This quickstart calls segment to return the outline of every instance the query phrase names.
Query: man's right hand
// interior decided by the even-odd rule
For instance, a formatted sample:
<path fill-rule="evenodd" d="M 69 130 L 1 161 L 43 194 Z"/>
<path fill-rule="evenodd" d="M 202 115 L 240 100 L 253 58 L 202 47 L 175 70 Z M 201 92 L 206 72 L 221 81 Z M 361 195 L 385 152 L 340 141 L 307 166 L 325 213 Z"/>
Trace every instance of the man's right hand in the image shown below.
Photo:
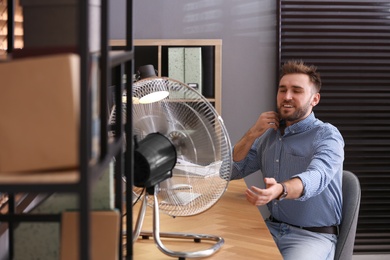
<path fill-rule="evenodd" d="M 255 124 L 253 125 L 249 131 L 254 138 L 255 139 L 262 135 L 264 132 L 270 128 L 272 128 L 276 131 L 279 127 L 279 116 L 276 112 L 272 111 L 268 111 L 261 114 Z"/>
<path fill-rule="evenodd" d="M 233 161 L 237 162 L 244 159 L 248 153 L 254 141 L 270 128 L 277 130 L 279 126 L 279 117 L 277 113 L 273 111 L 269 111 L 261 114 L 256 122 L 247 132 L 237 143 L 234 147 L 233 156 Z"/>

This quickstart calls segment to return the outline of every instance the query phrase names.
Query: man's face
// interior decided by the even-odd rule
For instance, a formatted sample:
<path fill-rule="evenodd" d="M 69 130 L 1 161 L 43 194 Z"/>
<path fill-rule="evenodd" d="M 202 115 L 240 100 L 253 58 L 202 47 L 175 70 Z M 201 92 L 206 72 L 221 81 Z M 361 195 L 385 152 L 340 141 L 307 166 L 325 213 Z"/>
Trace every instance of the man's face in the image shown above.
<path fill-rule="evenodd" d="M 320 94 L 315 92 L 315 88 L 313 84 L 309 81 L 309 76 L 304 74 L 287 74 L 280 79 L 277 97 L 277 105 L 280 118 L 285 120 L 287 126 L 293 124 L 302 120 L 308 116 L 311 112 L 314 106 L 317 105 L 320 99 Z"/>

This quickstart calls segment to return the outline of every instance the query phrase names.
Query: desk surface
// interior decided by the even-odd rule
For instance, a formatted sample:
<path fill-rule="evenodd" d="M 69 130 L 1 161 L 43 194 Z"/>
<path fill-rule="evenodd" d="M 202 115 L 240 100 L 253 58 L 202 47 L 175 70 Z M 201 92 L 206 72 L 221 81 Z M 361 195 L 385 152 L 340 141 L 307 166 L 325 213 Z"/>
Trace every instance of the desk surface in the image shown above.
<path fill-rule="evenodd" d="M 195 258 L 198 259 L 226 260 L 241 259 L 273 259 L 271 260 L 283 259 L 274 241 L 267 228 L 260 213 L 257 208 L 246 201 L 244 193 L 246 189 L 246 185 L 244 180 L 236 180 L 230 182 L 227 190 L 218 202 L 211 208 L 205 212 L 196 216 L 172 218 L 164 214 L 160 213 L 160 232 L 186 232 L 190 233 L 215 235 L 224 238 L 225 242 L 221 249 L 211 256 L 207 258 Z M 166 260 L 177 259 L 166 255 L 160 251 L 154 243 L 153 238 L 148 239 L 139 239 L 134 243 L 133 250 L 133 258 L 136 260 L 148 259 L 161 260 Z M 191 251 L 208 248 L 212 242 L 197 243 L 187 240 L 185 242 L 178 240 L 173 241 L 162 238 L 163 243 L 168 249 L 178 251 Z M 148 206 L 143 226 L 142 231 L 152 231 L 152 209 Z M 135 221 L 138 211 L 137 204 L 133 211 Z"/>

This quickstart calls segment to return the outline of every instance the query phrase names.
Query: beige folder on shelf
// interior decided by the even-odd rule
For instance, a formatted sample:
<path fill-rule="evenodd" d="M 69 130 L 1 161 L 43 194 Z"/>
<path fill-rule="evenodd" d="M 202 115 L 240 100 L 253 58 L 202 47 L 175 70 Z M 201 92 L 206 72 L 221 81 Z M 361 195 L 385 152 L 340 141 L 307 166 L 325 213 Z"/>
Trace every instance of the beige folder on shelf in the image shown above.
<path fill-rule="evenodd" d="M 182 47 L 169 47 L 168 50 L 168 77 L 172 79 L 176 80 L 180 82 L 185 83 L 184 72 L 185 67 L 184 62 L 184 48 Z M 170 92 L 170 98 L 173 99 L 183 99 L 184 97 L 184 93 L 180 91 L 173 89 Z"/>
<path fill-rule="evenodd" d="M 0 173 L 40 171 L 48 171 L 54 169 L 68 169 L 78 167 L 79 124 L 80 62 L 77 54 L 58 54 L 18 59 L 0 63 Z"/>
<path fill-rule="evenodd" d="M 185 48 L 184 58 L 185 62 L 185 70 L 184 74 L 185 78 L 185 83 L 191 86 L 192 85 L 196 85 L 196 86 L 195 90 L 199 92 L 201 95 L 202 91 L 202 52 L 200 47 L 189 47 Z"/>
<path fill-rule="evenodd" d="M 202 51 L 201 47 L 168 47 L 168 77 L 189 85 L 190 86 L 196 86 L 195 88 L 198 92 L 202 93 Z M 173 88 L 170 94 L 170 98 L 191 98 L 183 95 L 184 92 L 175 92 Z"/>

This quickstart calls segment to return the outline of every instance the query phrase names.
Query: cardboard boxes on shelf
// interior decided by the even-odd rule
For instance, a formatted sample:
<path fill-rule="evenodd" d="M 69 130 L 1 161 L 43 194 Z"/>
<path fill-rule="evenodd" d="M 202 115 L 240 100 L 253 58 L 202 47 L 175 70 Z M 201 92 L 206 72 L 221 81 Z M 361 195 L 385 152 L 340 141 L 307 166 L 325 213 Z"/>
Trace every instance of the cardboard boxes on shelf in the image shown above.
<path fill-rule="evenodd" d="M 118 259 L 119 255 L 119 245 L 120 215 L 118 211 L 91 211 L 91 259 L 98 260 Z M 73 260 L 78 259 L 79 250 L 78 219 L 79 216 L 77 212 L 64 212 L 62 215 L 60 260 Z"/>
<path fill-rule="evenodd" d="M 40 171 L 76 168 L 79 164 L 78 160 L 79 140 L 79 123 L 80 63 L 78 55 L 71 54 L 55 55 L 21 59 L 0 63 L 1 92 L 0 99 L 0 173 Z"/>
<path fill-rule="evenodd" d="M 27 259 L 34 260 L 47 260 L 60 259 L 63 250 L 62 245 L 65 241 L 62 240 L 64 235 L 62 226 L 63 222 L 60 223 L 56 222 L 22 222 L 16 226 L 14 236 L 14 260 L 23 260 Z M 94 212 L 110 215 L 110 223 L 113 223 L 115 216 L 120 214 L 114 208 L 114 163 L 110 163 L 109 168 L 97 179 L 92 188 L 91 201 L 91 212 L 93 217 Z M 75 215 L 79 207 L 77 195 L 70 193 L 54 193 L 45 200 L 36 205 L 29 205 L 34 207 L 30 212 L 32 214 L 61 214 L 65 212 L 70 212 Z M 94 236 L 98 234 L 107 228 L 111 229 L 107 232 L 115 232 L 119 226 L 113 225 L 101 227 L 96 231 L 92 228 L 91 232 L 97 232 L 90 235 Z M 113 242 L 120 238 L 118 233 L 117 238 L 112 238 Z M 77 228 L 73 226 L 72 230 L 76 229 Z M 116 258 L 106 258 L 109 259 L 118 259 Z M 111 239 L 106 236 L 105 239 Z M 73 260 L 77 258 L 70 258 Z"/>

